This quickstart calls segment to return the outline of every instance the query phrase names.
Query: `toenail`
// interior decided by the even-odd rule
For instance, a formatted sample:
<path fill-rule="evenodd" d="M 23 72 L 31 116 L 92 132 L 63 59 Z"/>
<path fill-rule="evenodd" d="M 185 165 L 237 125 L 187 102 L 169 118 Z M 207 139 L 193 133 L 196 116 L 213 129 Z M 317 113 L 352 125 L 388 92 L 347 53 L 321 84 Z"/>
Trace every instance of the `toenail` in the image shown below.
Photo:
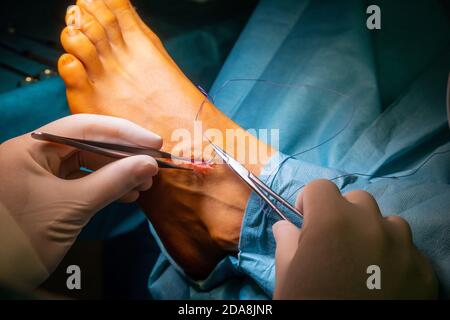
<path fill-rule="evenodd" d="M 62 62 L 63 65 L 67 65 L 70 64 L 73 60 L 73 58 L 71 56 L 67 55 L 63 57 L 61 62 Z"/>
<path fill-rule="evenodd" d="M 81 11 L 79 7 L 75 5 L 72 5 L 67 8 L 66 21 L 67 26 L 71 26 L 77 29 L 80 29 L 81 27 Z"/>

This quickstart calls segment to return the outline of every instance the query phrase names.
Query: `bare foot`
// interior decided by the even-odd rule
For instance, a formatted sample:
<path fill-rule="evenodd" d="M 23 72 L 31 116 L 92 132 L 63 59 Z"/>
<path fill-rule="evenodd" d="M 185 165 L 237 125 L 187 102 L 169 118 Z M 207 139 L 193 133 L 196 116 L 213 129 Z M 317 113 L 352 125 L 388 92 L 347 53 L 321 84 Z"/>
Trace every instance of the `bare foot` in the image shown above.
<path fill-rule="evenodd" d="M 141 21 L 128 0 L 85 0 L 76 2 L 81 14 L 81 30 L 68 27 L 61 33 L 61 42 L 68 53 L 61 56 L 58 65 L 60 74 L 66 84 L 69 105 L 73 113 L 97 113 L 122 117 L 133 121 L 155 132 L 164 138 L 164 149 L 170 151 L 175 143 L 169 140 L 174 129 L 184 128 L 192 132 L 194 119 L 204 97 L 185 76 L 166 52 L 157 36 Z M 171 256 L 190 274 L 199 278 L 206 276 L 222 257 L 237 250 L 241 223 L 249 191 L 226 167 L 219 165 L 205 174 L 196 174 L 171 170 L 161 170 L 151 190 L 142 196 L 139 201 Z M 213 127 L 223 132 L 227 129 L 239 129 L 238 125 L 224 115 L 209 102 L 204 107 L 202 120 L 208 122 L 208 128 Z M 258 173 L 263 163 L 248 165 L 252 171 Z M 241 130 L 241 135 L 251 140 L 256 138 Z M 223 141 L 223 145 L 234 142 Z M 268 158 L 272 152 L 269 147 Z"/>

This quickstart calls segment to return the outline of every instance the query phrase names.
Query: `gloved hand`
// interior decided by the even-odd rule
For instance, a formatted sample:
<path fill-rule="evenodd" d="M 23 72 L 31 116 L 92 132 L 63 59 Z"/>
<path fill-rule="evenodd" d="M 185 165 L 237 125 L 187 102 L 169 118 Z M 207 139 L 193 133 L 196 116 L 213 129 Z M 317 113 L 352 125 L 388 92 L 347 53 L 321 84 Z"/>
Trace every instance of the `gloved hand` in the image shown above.
<path fill-rule="evenodd" d="M 148 190 L 152 184 L 152 177 L 159 171 L 156 161 L 148 156 L 135 156 L 118 160 L 74 149 L 67 146 L 34 140 L 29 133 L 0 144 L 0 208 L 4 215 L 9 215 L 6 220 L 17 225 L 49 274 L 54 270 L 72 244 L 83 227 L 96 212 L 110 203 L 119 199 L 126 202 L 131 202 L 137 199 L 140 191 Z M 160 137 L 126 120 L 104 116 L 80 114 L 57 120 L 37 130 L 69 137 L 161 148 L 162 142 Z M 82 166 L 96 171 L 90 174 L 78 170 Z M 45 279 L 34 279 L 35 284 Z M 37 272 L 38 276 L 42 278 L 42 272 Z M 3 239 L 10 239 L 3 234 Z"/>
<path fill-rule="evenodd" d="M 276 222 L 273 227 L 276 244 L 276 285 L 274 299 L 364 299 L 383 298 L 390 299 L 413 298 L 435 298 L 437 294 L 437 282 L 429 262 L 413 245 L 411 231 L 407 222 L 398 216 L 389 216 L 383 219 L 376 202 L 369 193 L 359 190 L 342 195 L 334 184 L 326 180 L 317 180 L 307 185 L 297 200 L 297 208 L 304 213 L 304 221 L 301 231 L 287 221 Z M 378 272 L 367 268 L 372 265 L 377 265 L 380 269 L 380 282 L 369 280 L 369 284 L 382 286 L 380 290 L 375 289 L 369 290 L 367 284 L 368 278 Z"/>

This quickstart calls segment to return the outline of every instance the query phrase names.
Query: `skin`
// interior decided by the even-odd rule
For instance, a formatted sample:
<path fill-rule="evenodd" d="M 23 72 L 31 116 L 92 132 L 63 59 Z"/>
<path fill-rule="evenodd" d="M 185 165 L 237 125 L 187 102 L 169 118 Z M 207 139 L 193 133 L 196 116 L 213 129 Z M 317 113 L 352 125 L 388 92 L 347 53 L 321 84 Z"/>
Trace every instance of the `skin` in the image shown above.
<path fill-rule="evenodd" d="M 334 184 L 326 180 L 317 180 L 307 185 L 297 201 L 297 208 L 304 213 L 304 222 L 301 231 L 287 221 L 277 222 L 273 227 L 276 244 L 276 284 L 274 299 L 429 299 L 437 297 L 438 289 L 436 277 L 428 260 L 418 251 L 413 242 L 410 228 L 407 222 L 399 216 L 383 217 L 375 200 L 368 192 L 358 190 L 342 195 Z M 368 265 L 379 265 L 381 272 L 381 290 L 368 290 L 366 283 L 369 276 L 366 272 Z"/>
<path fill-rule="evenodd" d="M 160 135 L 164 140 L 163 149 L 170 152 L 181 149 L 202 153 L 207 145 L 206 141 L 179 146 L 178 142 L 170 139 L 176 129 L 184 129 L 193 134 L 194 121 L 200 106 L 206 99 L 183 73 L 167 53 L 158 37 L 141 21 L 128 0 L 84 0 L 76 2 L 81 13 L 80 30 L 69 26 L 61 32 L 61 42 L 67 53 L 59 58 L 58 70 L 66 85 L 68 102 L 72 113 L 92 113 L 110 115 L 130 120 Z M 247 187 L 241 182 L 223 165 L 217 165 L 211 170 L 206 170 L 202 175 L 161 169 L 151 190 L 140 197 L 139 202 L 151 221 L 171 256 L 185 271 L 195 278 L 205 278 L 221 258 L 237 251 L 239 234 L 246 203 L 250 193 Z M 253 144 L 266 150 L 256 163 L 244 160 L 243 164 L 254 173 L 258 172 L 275 151 L 241 128 L 217 109 L 211 102 L 205 102 L 201 115 L 204 129 L 214 128 L 224 135 L 213 141 L 233 154 L 249 154 L 249 146 Z M 225 139 L 227 128 L 238 132 L 233 139 Z M 70 11 L 65 20 L 70 23 L 75 19 Z M 242 145 L 235 143 L 237 139 L 246 139 L 249 143 Z"/>

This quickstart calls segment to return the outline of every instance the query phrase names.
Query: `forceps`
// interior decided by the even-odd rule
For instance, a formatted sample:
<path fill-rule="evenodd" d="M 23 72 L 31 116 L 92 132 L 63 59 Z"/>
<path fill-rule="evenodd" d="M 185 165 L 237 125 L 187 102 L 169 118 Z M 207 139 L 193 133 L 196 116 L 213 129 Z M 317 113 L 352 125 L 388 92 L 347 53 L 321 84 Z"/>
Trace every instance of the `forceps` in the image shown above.
<path fill-rule="evenodd" d="M 87 151 L 106 156 L 120 159 L 121 158 L 137 155 L 147 155 L 156 158 L 174 159 L 189 162 L 187 163 L 192 163 L 191 159 L 184 158 L 172 155 L 172 154 L 154 148 L 124 145 L 88 140 L 79 139 L 64 137 L 42 132 L 31 132 L 31 137 L 35 139 L 50 142 L 61 144 L 73 147 L 77 149 Z M 179 166 L 157 159 L 155 159 L 160 168 L 171 168 L 192 171 L 193 169 L 186 167 Z"/>
<path fill-rule="evenodd" d="M 231 170 L 235 173 L 257 194 L 283 219 L 289 221 L 283 212 L 270 200 L 269 196 L 273 197 L 276 200 L 283 206 L 287 208 L 292 212 L 296 214 L 301 218 L 303 218 L 303 214 L 286 200 L 270 188 L 263 182 L 259 178 L 254 175 L 241 164 L 213 142 L 209 141 L 210 144 L 219 157 L 229 166 Z"/>

